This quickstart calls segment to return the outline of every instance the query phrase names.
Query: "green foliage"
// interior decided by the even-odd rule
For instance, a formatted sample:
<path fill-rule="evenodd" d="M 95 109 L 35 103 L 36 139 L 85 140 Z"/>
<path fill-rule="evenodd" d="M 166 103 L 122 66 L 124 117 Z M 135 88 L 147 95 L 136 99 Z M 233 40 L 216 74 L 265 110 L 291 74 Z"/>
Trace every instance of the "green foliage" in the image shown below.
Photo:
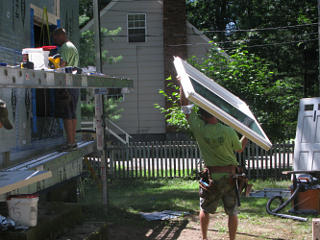
<path fill-rule="evenodd" d="M 80 44 L 80 63 L 82 67 L 91 66 L 95 66 L 96 64 L 95 53 L 95 49 L 94 32 L 89 30 L 88 30 L 81 33 Z M 101 28 L 101 49 L 103 49 L 103 40 L 105 37 L 109 37 L 116 36 L 121 30 L 120 26 L 119 28 L 113 30 L 109 30 L 105 28 Z M 106 50 L 102 50 L 102 61 L 105 62 L 107 61 L 109 64 L 116 63 L 122 59 L 122 56 L 118 56 L 116 57 L 112 56 L 108 56 L 108 51 Z"/>
<path fill-rule="evenodd" d="M 298 108 L 299 104 L 299 100 L 302 96 L 302 88 L 301 83 L 296 82 L 294 78 L 286 77 L 284 78 L 278 73 L 273 64 L 250 53 L 246 50 L 246 46 L 241 46 L 230 53 L 230 57 L 221 54 L 214 43 L 207 58 L 204 62 L 200 63 L 195 59 L 190 60 L 198 69 L 224 87 L 246 102 L 252 110 L 268 136 L 274 141 L 294 138 L 295 134 Z"/>
<path fill-rule="evenodd" d="M 312 97 L 319 96 L 319 84 L 317 80 L 318 68 L 318 59 L 317 48 L 318 50 L 317 27 L 318 15 L 316 2 L 312 1 L 308 1 L 294 0 L 290 1 L 282 0 L 273 1 L 269 0 L 235 1 L 225 0 L 214 0 L 210 1 L 202 0 L 187 0 L 187 19 L 200 30 L 204 31 L 207 36 L 219 42 L 219 46 L 224 49 L 235 49 L 237 42 L 241 41 L 246 43 L 248 51 L 256 55 L 273 63 L 282 79 L 297 82 L 305 88 L 302 89 L 304 97 Z M 233 27 L 228 29 L 230 22 Z"/>
<path fill-rule="evenodd" d="M 93 103 L 81 103 L 81 116 L 84 117 L 85 117 L 90 119 L 94 117 L 95 109 L 95 107 Z"/>
<path fill-rule="evenodd" d="M 80 28 L 84 26 L 90 19 L 87 15 L 80 15 L 79 18 L 79 26 Z"/>
<path fill-rule="evenodd" d="M 231 0 L 213 0 L 209 1 L 205 0 L 187 0 L 187 17 L 189 21 L 199 29 L 203 31 L 207 31 L 208 37 L 212 39 L 217 38 L 217 41 L 222 41 L 226 38 L 225 34 L 221 31 L 225 30 L 227 24 L 232 21 L 232 13 L 230 8 Z M 215 35 L 210 31 L 217 31 Z"/>
<path fill-rule="evenodd" d="M 166 100 L 169 104 L 169 107 L 163 107 L 156 103 L 154 106 L 155 108 L 160 110 L 165 116 L 166 120 L 169 125 L 169 126 L 173 126 L 177 128 L 179 130 L 187 130 L 189 127 L 187 120 L 185 117 L 185 114 L 181 111 L 180 102 L 179 86 L 175 85 L 172 81 L 171 77 L 170 77 L 166 79 L 167 81 L 167 85 L 169 90 L 170 91 L 166 92 L 163 90 L 159 90 L 159 94 L 163 95 L 166 99 Z"/>
<path fill-rule="evenodd" d="M 122 98 L 117 99 L 113 98 L 107 98 L 109 99 L 105 99 L 105 113 L 110 120 L 115 121 L 119 120 L 121 117 L 121 113 L 123 112 L 123 108 L 119 108 L 119 104 L 122 102 Z"/>
<path fill-rule="evenodd" d="M 105 110 L 105 114 L 109 120 L 110 119 L 112 121 L 116 121 L 120 119 L 121 117 L 121 113 L 123 112 L 123 108 L 119 108 L 119 104 L 122 102 L 122 98 L 117 99 L 113 98 L 106 98 L 104 102 Z M 90 119 L 94 117 L 95 113 L 95 108 L 94 99 L 90 99 L 92 100 L 88 103 L 81 103 L 81 114 L 82 116 Z"/>

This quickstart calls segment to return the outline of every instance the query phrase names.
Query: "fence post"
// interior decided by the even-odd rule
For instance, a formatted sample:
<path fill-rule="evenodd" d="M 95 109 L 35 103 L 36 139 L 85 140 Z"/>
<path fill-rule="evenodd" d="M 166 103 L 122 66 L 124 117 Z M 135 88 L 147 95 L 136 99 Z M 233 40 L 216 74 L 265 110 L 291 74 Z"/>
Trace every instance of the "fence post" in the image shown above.
<path fill-rule="evenodd" d="M 251 178 L 251 150 L 250 152 L 251 148 L 251 142 L 249 141 L 247 145 L 247 153 L 248 169 L 248 178 Z"/>
<path fill-rule="evenodd" d="M 181 150 L 182 166 L 182 176 L 184 177 L 186 176 L 185 169 L 185 159 L 186 161 L 185 155 L 186 143 L 187 142 L 183 141 L 182 140 L 180 148 Z"/>

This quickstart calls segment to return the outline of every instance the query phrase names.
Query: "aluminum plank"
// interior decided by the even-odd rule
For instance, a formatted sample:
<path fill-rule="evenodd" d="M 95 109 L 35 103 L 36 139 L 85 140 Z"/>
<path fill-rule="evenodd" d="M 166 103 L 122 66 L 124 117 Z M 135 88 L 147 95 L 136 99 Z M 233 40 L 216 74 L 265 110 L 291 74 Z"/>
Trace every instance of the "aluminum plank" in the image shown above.
<path fill-rule="evenodd" d="M 126 87 L 131 88 L 133 87 L 133 81 L 128 79 L 113 77 L 105 75 L 94 75 L 78 74 L 62 73 L 51 71 L 38 70 L 24 69 L 8 67 L 0 66 L 0 87 L 9 88 L 122 88 Z"/>

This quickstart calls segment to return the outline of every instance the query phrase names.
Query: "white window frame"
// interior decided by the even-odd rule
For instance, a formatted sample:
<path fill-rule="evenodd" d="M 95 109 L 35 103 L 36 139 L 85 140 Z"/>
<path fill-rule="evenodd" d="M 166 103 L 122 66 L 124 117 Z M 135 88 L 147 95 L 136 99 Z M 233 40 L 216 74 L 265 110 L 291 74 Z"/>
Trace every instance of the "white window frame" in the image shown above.
<path fill-rule="evenodd" d="M 130 43 L 142 43 L 147 42 L 147 17 L 146 13 L 128 13 L 127 16 L 127 41 Z M 132 29 L 144 29 L 145 31 L 145 39 L 146 40 L 137 42 L 133 41 L 135 42 L 130 42 L 129 39 L 129 30 Z M 130 28 L 129 25 L 129 16 L 132 15 L 144 15 L 144 27 L 136 27 Z"/>
<path fill-rule="evenodd" d="M 250 110 L 246 103 L 236 96 L 206 76 L 198 70 L 178 57 L 174 57 L 174 65 L 178 75 L 181 77 L 181 83 L 186 98 L 215 116 L 221 121 L 233 128 L 241 134 L 245 136 L 249 139 L 254 142 L 265 150 L 269 150 L 272 146 L 272 144 L 266 135 L 258 122 Z M 228 113 L 199 94 L 195 91 L 191 81 L 190 77 L 197 82 L 219 97 L 223 100 L 227 102 L 240 111 L 255 122 L 257 126 L 261 133 L 261 135 L 257 133 L 237 119 L 232 116 Z"/>

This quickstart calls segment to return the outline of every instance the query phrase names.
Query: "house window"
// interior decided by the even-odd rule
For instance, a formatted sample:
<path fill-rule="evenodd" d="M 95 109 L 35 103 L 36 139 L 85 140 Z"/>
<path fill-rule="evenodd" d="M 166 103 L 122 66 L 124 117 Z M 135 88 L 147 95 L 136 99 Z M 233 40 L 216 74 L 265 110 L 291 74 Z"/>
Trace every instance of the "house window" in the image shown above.
<path fill-rule="evenodd" d="M 131 42 L 145 42 L 146 40 L 146 14 L 144 14 L 138 13 L 140 14 L 134 13 L 136 14 L 128 14 L 128 41 Z"/>

